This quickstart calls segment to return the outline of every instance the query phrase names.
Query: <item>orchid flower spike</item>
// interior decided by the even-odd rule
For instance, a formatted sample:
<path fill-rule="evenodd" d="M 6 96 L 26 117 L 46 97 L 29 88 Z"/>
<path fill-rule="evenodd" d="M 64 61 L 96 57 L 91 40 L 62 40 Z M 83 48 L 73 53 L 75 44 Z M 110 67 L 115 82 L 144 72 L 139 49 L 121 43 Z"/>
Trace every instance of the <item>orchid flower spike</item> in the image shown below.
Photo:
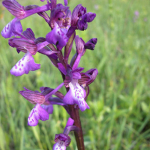
<path fill-rule="evenodd" d="M 63 83 L 59 85 L 56 89 L 52 90 L 49 88 L 40 88 L 41 92 L 28 90 L 29 89 L 25 88 L 24 87 L 25 91 L 20 91 L 19 93 L 31 103 L 34 104 L 36 104 L 34 108 L 31 111 L 28 118 L 28 125 L 31 126 L 35 126 L 37 125 L 39 120 L 40 120 L 44 121 L 49 119 L 49 114 L 52 114 L 53 112 L 53 105 L 51 105 L 54 104 L 53 102 L 52 104 L 51 104 L 51 99 L 52 97 L 52 102 L 53 100 L 52 95 L 56 93 L 63 85 Z M 60 103 L 60 99 L 58 97 L 58 104 Z M 55 105 L 56 103 L 57 105 L 57 98 L 55 99 L 56 101 Z"/>

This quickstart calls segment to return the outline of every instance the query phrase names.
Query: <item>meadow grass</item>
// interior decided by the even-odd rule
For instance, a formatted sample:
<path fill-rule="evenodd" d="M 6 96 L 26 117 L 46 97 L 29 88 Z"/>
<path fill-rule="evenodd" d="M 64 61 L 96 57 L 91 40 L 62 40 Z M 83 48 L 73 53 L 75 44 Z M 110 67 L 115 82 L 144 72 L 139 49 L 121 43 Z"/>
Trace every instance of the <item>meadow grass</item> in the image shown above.
<path fill-rule="evenodd" d="M 87 41 L 91 38 L 98 37 L 98 42 L 94 51 L 87 50 L 81 61 L 80 66 L 85 67 L 84 71 L 93 68 L 97 68 L 99 73 L 95 82 L 90 85 L 90 94 L 87 100 L 90 109 L 80 113 L 84 136 L 84 141 L 86 150 L 150 150 L 150 93 L 149 91 L 150 81 L 149 77 L 150 73 L 149 63 L 150 63 L 150 11 L 150 1 L 146 0 L 136 0 L 132 1 L 128 0 L 76 0 L 77 1 L 70 0 L 69 3 L 71 10 L 79 3 L 86 7 L 88 12 L 93 12 L 98 15 L 93 22 L 89 24 L 87 31 L 77 31 L 77 34 Z M 69 116 L 61 106 L 54 106 L 54 111 L 49 120 L 44 122 L 40 121 L 37 127 L 31 127 L 27 125 L 27 118 L 33 106 L 18 93 L 21 90 L 25 87 L 31 90 L 38 90 L 42 86 L 47 86 L 54 88 L 62 82 L 61 76 L 56 69 L 47 58 L 39 54 L 34 57 L 36 62 L 41 64 L 41 69 L 19 77 L 12 76 L 9 71 L 13 66 L 23 55 L 22 53 L 19 54 L 8 45 L 7 39 L 0 37 L 0 84 L 1 88 L 0 97 L 0 150 L 51 150 L 54 143 L 55 134 L 61 133 Z M 22 21 L 24 30 L 29 27 L 33 29 L 36 37 L 45 36 L 50 30 L 47 24 L 38 15 L 34 15 Z M 0 5 L 0 20 L 1 18 L 0 31 L 13 17 L 9 12 Z M 18 0 L 22 5 L 35 4 L 43 5 L 39 0 L 33 1 L 28 0 L 23 2 Z M 76 145 L 73 133 L 71 135 L 72 142 L 67 150 L 76 150 Z M 139 11 L 139 16 L 135 19 L 134 11 Z M 75 44 L 71 55 L 75 54 Z M 65 89 L 60 90 L 65 94 Z"/>

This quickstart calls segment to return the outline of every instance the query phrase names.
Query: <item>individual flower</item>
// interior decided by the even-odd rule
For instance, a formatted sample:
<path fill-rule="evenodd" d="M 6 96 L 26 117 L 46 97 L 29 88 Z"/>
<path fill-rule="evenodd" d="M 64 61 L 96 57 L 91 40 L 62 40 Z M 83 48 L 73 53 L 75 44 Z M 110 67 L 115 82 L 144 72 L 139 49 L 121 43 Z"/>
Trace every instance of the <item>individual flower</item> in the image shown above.
<path fill-rule="evenodd" d="M 83 82 L 87 82 L 88 79 L 89 81 L 89 77 L 85 75 L 85 77 L 84 75 L 82 79 L 80 72 L 85 68 L 77 68 L 73 70 L 72 69 L 69 65 L 67 68 L 67 70 L 65 70 L 64 66 L 60 63 L 59 62 L 58 67 L 60 70 L 65 76 L 65 78 L 64 83 L 66 87 L 69 87 L 69 90 L 65 96 L 64 95 L 63 102 L 70 105 L 75 104 L 77 104 L 78 105 L 80 110 L 83 111 L 88 108 L 89 110 L 89 107 L 84 98 L 86 97 L 86 93 L 84 89 L 79 85 L 78 80 L 80 79 L 85 81 Z"/>
<path fill-rule="evenodd" d="M 53 10 L 52 8 L 50 19 L 50 25 L 52 29 L 51 32 L 49 32 L 46 36 L 46 40 L 50 43 L 56 45 L 57 49 L 60 50 L 66 45 L 69 38 L 66 36 L 68 35 L 66 35 L 70 26 L 71 18 L 71 12 L 67 6 L 63 6 L 62 4 L 57 4 L 55 8 Z"/>
<path fill-rule="evenodd" d="M 16 32 L 21 34 L 23 30 L 22 27 L 22 26 L 19 19 L 15 18 L 5 26 L 2 31 L 1 34 L 4 38 L 9 38 L 13 36 L 17 36 Z"/>
<path fill-rule="evenodd" d="M 20 38 L 13 38 L 9 39 L 9 45 L 16 48 L 18 52 L 22 51 L 22 52 L 26 53 L 16 64 L 11 70 L 10 72 L 11 74 L 16 76 L 20 76 L 24 74 L 28 74 L 30 70 L 31 71 L 34 71 L 40 69 L 40 64 L 36 64 L 34 61 L 34 58 L 31 56 L 34 55 L 40 50 L 48 44 L 48 42 L 45 42 L 37 44 L 36 45 L 35 38 L 33 31 L 29 28 L 25 31 L 24 31 L 22 35 L 21 34 L 17 34 L 22 37 Z M 49 52 L 49 56 L 51 54 L 53 54 L 53 52 Z"/>
<path fill-rule="evenodd" d="M 23 88 L 25 89 L 24 91 L 20 91 L 19 93 L 30 102 L 33 104 L 36 104 L 34 108 L 31 111 L 28 118 L 28 125 L 31 126 L 35 126 L 37 125 L 39 120 L 40 120 L 44 121 L 49 119 L 49 114 L 52 114 L 53 112 L 53 106 L 52 104 L 57 104 L 57 103 L 60 104 L 60 98 L 55 98 L 55 103 L 53 102 L 53 98 L 52 95 L 56 93 L 63 85 L 64 84 L 60 84 L 56 89 L 52 90 L 49 88 L 40 88 L 41 92 L 28 90 L 27 88 Z M 52 99 L 52 103 L 51 103 L 51 99 Z"/>
<path fill-rule="evenodd" d="M 69 118 L 67 122 L 66 126 L 63 133 L 59 134 L 56 134 L 55 137 L 55 142 L 56 142 L 53 146 L 53 150 L 66 150 L 66 147 L 68 147 L 71 141 L 71 139 L 68 135 L 70 131 L 77 130 L 78 130 L 78 128 L 74 126 L 73 127 L 74 120 L 71 118 Z"/>

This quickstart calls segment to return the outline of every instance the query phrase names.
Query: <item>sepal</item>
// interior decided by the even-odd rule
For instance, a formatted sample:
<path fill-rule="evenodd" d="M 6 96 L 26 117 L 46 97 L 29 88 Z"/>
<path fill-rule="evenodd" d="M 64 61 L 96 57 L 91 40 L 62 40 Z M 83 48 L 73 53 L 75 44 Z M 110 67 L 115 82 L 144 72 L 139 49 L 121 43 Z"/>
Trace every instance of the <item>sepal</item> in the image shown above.
<path fill-rule="evenodd" d="M 17 49 L 22 51 L 26 53 L 27 52 L 29 51 L 32 55 L 35 55 L 38 49 L 37 50 L 37 46 L 34 41 L 29 39 L 23 38 L 13 38 L 9 39 L 9 45 L 12 47 L 18 48 Z"/>
<path fill-rule="evenodd" d="M 3 6 L 7 8 L 10 13 L 19 19 L 20 19 L 24 18 L 25 14 L 26 14 L 23 6 L 19 4 L 16 0 L 3 0 L 2 5 L 3 3 Z"/>
<path fill-rule="evenodd" d="M 84 73 L 90 76 L 90 80 L 86 83 L 88 85 L 92 83 L 96 78 L 98 74 L 98 70 L 96 68 L 92 69 L 91 69 Z"/>
<path fill-rule="evenodd" d="M 43 104 L 45 102 L 45 98 L 44 95 L 37 91 L 33 91 L 26 89 L 28 88 L 23 88 L 26 90 L 24 91 L 20 91 L 19 93 L 26 99 L 33 104 L 38 104 L 36 103 L 40 104 Z"/>

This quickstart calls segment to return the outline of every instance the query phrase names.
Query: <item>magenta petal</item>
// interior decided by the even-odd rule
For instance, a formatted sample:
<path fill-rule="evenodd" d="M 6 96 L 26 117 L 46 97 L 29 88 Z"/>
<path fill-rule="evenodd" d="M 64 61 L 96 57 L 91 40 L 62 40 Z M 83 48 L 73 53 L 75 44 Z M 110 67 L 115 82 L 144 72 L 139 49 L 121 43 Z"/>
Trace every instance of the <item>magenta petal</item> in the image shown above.
<path fill-rule="evenodd" d="M 27 28 L 23 33 L 23 34 L 26 38 L 34 41 L 35 40 L 35 36 L 34 33 L 31 28 Z"/>
<path fill-rule="evenodd" d="M 53 146 L 53 150 L 66 150 L 65 142 L 58 140 Z"/>
<path fill-rule="evenodd" d="M 23 58 L 19 60 L 16 64 L 10 71 L 11 74 L 16 76 L 20 76 L 24 74 L 28 74 L 30 70 L 31 71 L 34 71 L 38 69 L 40 69 L 40 64 L 36 64 L 34 61 L 34 59 L 30 53 L 26 53 Z"/>
<path fill-rule="evenodd" d="M 18 36 L 13 32 L 15 31 L 19 33 L 22 33 L 23 29 L 22 30 L 22 26 L 19 19 L 15 18 L 5 26 L 2 31 L 1 34 L 4 38 L 9 38 L 13 36 Z"/>
<path fill-rule="evenodd" d="M 70 98 L 72 96 L 74 104 L 77 104 L 79 107 L 81 111 L 83 111 L 87 109 L 89 109 L 89 107 L 84 99 L 86 95 L 86 93 L 84 89 L 76 82 L 71 82 L 69 85 L 71 90 L 71 94 Z"/>
<path fill-rule="evenodd" d="M 52 114 L 53 112 L 53 105 L 41 105 L 42 108 L 48 112 L 48 114 Z"/>
<path fill-rule="evenodd" d="M 78 99 L 78 101 L 74 101 L 78 104 L 80 110 L 82 111 L 86 111 L 85 110 L 90 108 L 84 99 Z"/>
<path fill-rule="evenodd" d="M 73 79 L 81 79 L 81 74 L 78 72 L 74 72 L 73 75 Z"/>
<path fill-rule="evenodd" d="M 31 111 L 28 118 L 28 125 L 31 126 L 36 126 L 38 124 L 38 120 L 40 120 L 44 121 L 49 119 L 49 115 L 38 103 Z"/>
<path fill-rule="evenodd" d="M 59 50 L 61 50 L 66 44 L 68 40 L 68 37 L 66 35 L 67 29 L 62 29 L 58 27 L 60 26 L 56 25 L 53 30 L 46 35 L 46 40 L 50 43 L 56 45 Z"/>
<path fill-rule="evenodd" d="M 69 90 L 65 96 L 64 95 L 63 101 L 64 103 L 69 104 L 74 104 L 74 101 L 73 96 L 70 88 Z"/>

